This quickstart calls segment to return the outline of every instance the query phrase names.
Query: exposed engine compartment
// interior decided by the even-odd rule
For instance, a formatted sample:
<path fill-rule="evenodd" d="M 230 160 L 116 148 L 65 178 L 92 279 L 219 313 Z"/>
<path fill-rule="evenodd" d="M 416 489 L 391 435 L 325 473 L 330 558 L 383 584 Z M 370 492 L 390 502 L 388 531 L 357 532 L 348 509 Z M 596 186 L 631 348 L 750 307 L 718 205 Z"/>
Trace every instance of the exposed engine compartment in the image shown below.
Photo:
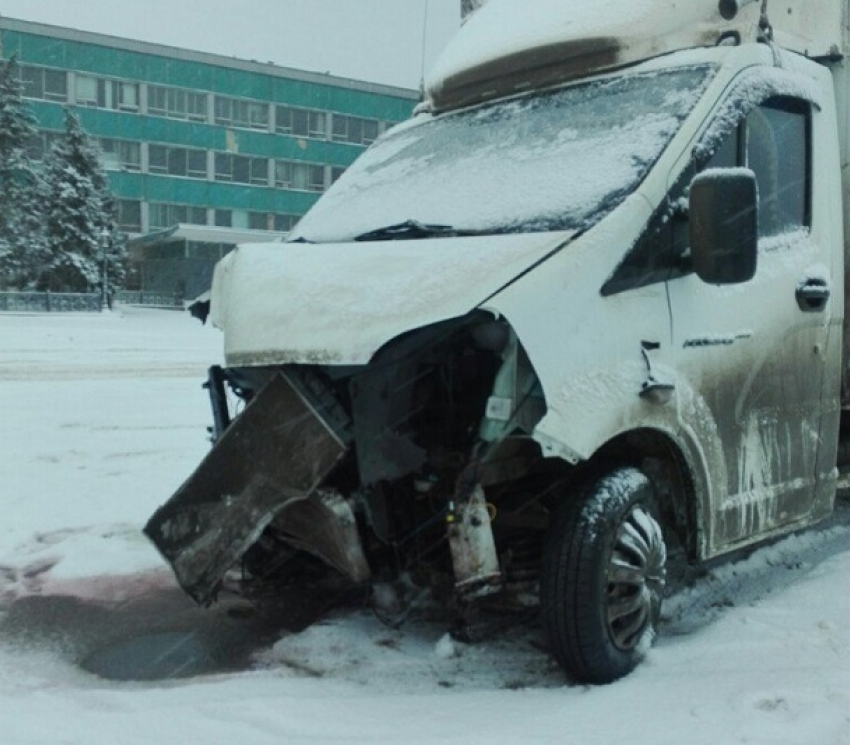
<path fill-rule="evenodd" d="M 235 567 L 240 568 L 239 590 L 254 599 L 291 597 L 308 606 L 310 595 L 319 611 L 347 593 L 401 580 L 431 591 L 449 606 L 492 594 L 533 596 L 542 539 L 548 520 L 544 496 L 553 490 L 552 469 L 563 466 L 545 461 L 530 434 L 546 410 L 541 387 L 525 353 L 508 323 L 478 310 L 468 316 L 419 329 L 390 342 L 365 366 L 296 365 L 211 369 L 208 383 L 214 414 L 213 449 L 197 470 L 150 520 L 145 531 L 171 563 L 183 588 L 201 604 L 210 604 Z"/>

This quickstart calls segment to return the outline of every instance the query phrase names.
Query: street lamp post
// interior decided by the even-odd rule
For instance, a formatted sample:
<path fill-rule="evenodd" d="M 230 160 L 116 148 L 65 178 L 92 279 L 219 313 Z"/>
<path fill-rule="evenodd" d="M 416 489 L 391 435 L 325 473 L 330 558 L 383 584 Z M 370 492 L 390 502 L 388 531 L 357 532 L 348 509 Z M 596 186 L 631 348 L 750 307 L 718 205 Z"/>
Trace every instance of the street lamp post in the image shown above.
<path fill-rule="evenodd" d="M 105 226 L 100 233 L 100 243 L 102 264 L 101 265 L 101 311 L 108 309 L 108 280 L 107 257 L 107 250 L 109 246 L 110 236 L 109 230 Z"/>

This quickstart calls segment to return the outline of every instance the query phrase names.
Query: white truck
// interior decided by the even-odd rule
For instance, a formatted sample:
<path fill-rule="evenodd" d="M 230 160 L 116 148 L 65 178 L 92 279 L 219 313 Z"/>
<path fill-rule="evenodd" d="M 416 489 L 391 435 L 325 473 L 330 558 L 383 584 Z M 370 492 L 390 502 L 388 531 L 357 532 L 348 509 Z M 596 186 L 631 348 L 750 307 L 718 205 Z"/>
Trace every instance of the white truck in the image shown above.
<path fill-rule="evenodd" d="M 206 459 L 145 527 L 188 593 L 204 605 L 235 580 L 249 598 L 284 598 L 304 625 L 340 598 L 395 587 L 397 605 L 418 586 L 463 618 L 481 606 L 536 606 L 552 653 L 572 679 L 603 684 L 632 671 L 654 634 L 669 567 L 702 561 L 820 521 L 833 511 L 843 404 L 844 226 L 848 213 L 848 77 L 850 0 L 491 0 L 469 18 L 434 69 L 415 117 L 379 138 L 305 216 L 285 244 L 242 246 L 218 264 L 211 296 L 211 319 L 224 333 L 226 367 L 209 370 L 215 443 Z"/>

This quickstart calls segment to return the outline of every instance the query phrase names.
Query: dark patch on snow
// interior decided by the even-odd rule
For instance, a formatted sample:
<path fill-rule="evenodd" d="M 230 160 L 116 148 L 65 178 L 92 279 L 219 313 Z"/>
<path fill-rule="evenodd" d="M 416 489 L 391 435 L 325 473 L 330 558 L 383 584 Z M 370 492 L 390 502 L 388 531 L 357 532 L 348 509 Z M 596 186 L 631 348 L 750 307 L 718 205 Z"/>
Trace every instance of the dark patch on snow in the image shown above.
<path fill-rule="evenodd" d="M 18 598 L 7 607 L 0 621 L 0 643 L 11 643 L 18 647 L 45 648 L 63 657 L 87 671 L 104 678 L 125 681 L 153 681 L 243 670 L 250 668 L 253 654 L 280 638 L 280 624 L 246 611 L 243 601 L 223 601 L 209 610 L 196 606 L 177 588 L 159 588 L 121 603 L 108 603 L 61 595 L 31 595 Z"/>
<path fill-rule="evenodd" d="M 850 523 L 850 492 L 845 489 L 839 491 L 834 514 L 815 527 L 744 549 L 691 569 L 691 576 L 680 577 L 673 595 L 665 600 L 660 628 L 660 640 L 692 634 L 719 619 L 731 608 L 752 605 L 774 592 L 784 589 L 799 581 L 827 560 L 847 549 Z"/>
<path fill-rule="evenodd" d="M 208 610 L 197 606 L 171 582 L 163 587 L 157 575 L 130 582 L 128 578 L 101 576 L 71 583 L 23 587 L 39 594 L 11 595 L 0 601 L 0 644 L 54 654 L 101 678 L 120 681 L 160 681 L 278 666 L 290 668 L 305 676 L 357 679 L 357 655 L 334 665 L 328 650 L 336 643 L 331 627 L 323 654 L 321 635 L 301 641 L 303 660 L 271 647 L 299 621 L 297 604 L 282 601 L 270 614 L 257 614 L 244 601 L 228 595 Z M 844 492 L 834 515 L 818 527 L 698 568 L 665 603 L 660 643 L 693 633 L 722 617 L 730 607 L 750 604 L 803 578 L 821 563 L 847 549 L 850 503 Z M 440 688 L 477 686 L 476 676 L 484 675 L 485 687 L 493 684 L 492 669 L 504 670 L 501 687 L 510 691 L 567 684 L 546 653 L 534 621 L 530 617 L 490 618 L 485 614 L 471 623 L 469 636 L 481 643 L 464 647 L 462 655 L 438 669 L 431 657 L 411 656 L 410 665 L 437 673 L 432 684 Z M 445 620 L 406 624 L 405 631 L 378 631 L 373 642 L 378 648 L 404 655 L 406 638 L 436 638 Z M 369 613 L 340 612 L 333 621 L 347 627 Z M 0 578 L 19 584 L 21 569 L 0 566 Z M 107 592 L 117 584 L 130 591 L 119 601 Z M 94 589 L 107 593 L 109 600 L 78 596 Z M 351 639 L 343 627 L 342 640 Z M 368 654 L 365 663 L 376 663 Z"/>
<path fill-rule="evenodd" d="M 214 649 L 209 648 L 201 637 L 193 632 L 162 632 L 134 638 L 97 650 L 80 663 L 83 669 L 109 680 L 158 680 L 191 677 L 217 671 L 219 666 Z"/>

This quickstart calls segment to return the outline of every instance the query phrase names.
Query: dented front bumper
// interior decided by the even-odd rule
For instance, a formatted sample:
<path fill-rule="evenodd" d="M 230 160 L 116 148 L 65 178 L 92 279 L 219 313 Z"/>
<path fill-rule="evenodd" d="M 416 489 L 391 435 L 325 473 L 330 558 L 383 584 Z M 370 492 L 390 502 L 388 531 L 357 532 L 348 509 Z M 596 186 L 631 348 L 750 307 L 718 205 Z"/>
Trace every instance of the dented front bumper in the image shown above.
<path fill-rule="evenodd" d="M 370 571 L 362 552 L 351 508 L 339 494 L 318 488 L 348 449 L 323 418 L 284 375 L 277 374 L 257 393 L 242 413 L 223 432 L 195 472 L 149 520 L 144 531 L 172 567 L 182 588 L 200 604 L 209 605 L 213 600 L 225 574 L 273 522 L 292 546 L 315 554 L 357 583 L 368 579 Z"/>

